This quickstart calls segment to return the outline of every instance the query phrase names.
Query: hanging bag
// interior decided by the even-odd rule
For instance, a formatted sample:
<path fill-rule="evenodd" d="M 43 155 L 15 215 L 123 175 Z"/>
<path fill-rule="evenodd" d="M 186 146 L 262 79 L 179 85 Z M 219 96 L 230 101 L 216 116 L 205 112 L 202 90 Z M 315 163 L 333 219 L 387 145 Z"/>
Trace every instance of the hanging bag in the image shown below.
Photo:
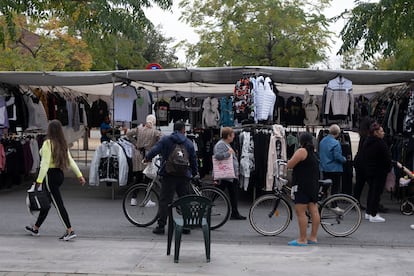
<path fill-rule="evenodd" d="M 218 160 L 213 155 L 212 159 L 213 165 L 213 176 L 214 180 L 228 179 L 232 179 L 236 178 L 234 169 L 233 160 L 233 156 L 231 155 L 227 158 L 226 159 Z"/>
<path fill-rule="evenodd" d="M 39 185 L 35 183 L 31 186 L 33 187 L 27 191 L 26 203 L 30 211 L 38 211 L 42 210 L 49 209 L 51 204 L 51 199 L 48 191 L 43 185 Z"/>

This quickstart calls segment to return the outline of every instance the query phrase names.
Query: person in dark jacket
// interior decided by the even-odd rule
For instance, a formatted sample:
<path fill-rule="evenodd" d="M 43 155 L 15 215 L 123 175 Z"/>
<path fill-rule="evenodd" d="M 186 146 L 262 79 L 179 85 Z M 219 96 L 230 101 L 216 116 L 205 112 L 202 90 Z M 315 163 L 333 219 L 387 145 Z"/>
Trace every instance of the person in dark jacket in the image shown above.
<path fill-rule="evenodd" d="M 360 155 L 363 150 L 363 147 L 367 137 L 369 136 L 369 128 L 372 123 L 372 120 L 368 118 L 361 120 L 360 124 L 359 133 L 359 141 L 357 153 L 354 159 L 354 163 L 353 163 L 355 170 L 355 185 L 353 191 L 353 195 L 356 200 L 360 203 L 360 198 L 364 187 L 366 182 L 365 171 L 363 167 L 363 163 L 361 159 Z M 360 204 L 361 209 L 367 209 Z"/>
<path fill-rule="evenodd" d="M 293 169 L 292 177 L 293 185 L 292 189 L 296 190 L 294 194 L 295 210 L 298 221 L 299 229 L 299 238 L 291 241 L 287 245 L 296 246 L 304 246 L 317 243 L 317 233 L 320 222 L 320 217 L 317 204 L 319 187 L 319 163 L 315 151 L 313 143 L 313 137 L 310 133 L 306 132 L 300 136 L 299 141 L 301 146 L 294 154 L 287 164 L 288 169 Z M 308 218 L 305 211 L 309 211 L 312 222 L 311 234 L 307 239 L 307 232 Z"/>
<path fill-rule="evenodd" d="M 378 214 L 380 199 L 382 193 L 384 189 L 387 175 L 390 171 L 392 166 L 391 159 L 391 155 L 387 145 L 383 139 L 384 137 L 384 130 L 376 121 L 370 125 L 369 131 L 370 135 L 366 139 L 361 156 L 362 162 L 364 162 L 365 175 L 369 186 L 367 201 L 367 207 L 365 217 L 367 219 L 371 222 L 385 222 L 385 219 Z"/>
<path fill-rule="evenodd" d="M 165 234 L 165 228 L 168 212 L 168 205 L 172 203 L 175 192 L 181 197 L 189 193 L 189 180 L 193 177 L 198 176 L 198 169 L 197 165 L 196 154 L 193 143 L 185 136 L 185 124 L 181 121 L 177 121 L 174 125 L 174 132 L 170 135 L 162 137 L 160 141 L 146 154 L 145 159 L 146 162 L 150 162 L 157 154 L 161 154 L 161 167 L 159 173 L 162 185 L 160 195 L 158 214 L 158 225 L 153 231 L 154 234 Z M 170 154 L 173 150 L 176 144 L 183 144 L 189 156 L 190 166 L 185 176 L 177 176 L 169 175 L 166 170 L 166 162 Z"/>

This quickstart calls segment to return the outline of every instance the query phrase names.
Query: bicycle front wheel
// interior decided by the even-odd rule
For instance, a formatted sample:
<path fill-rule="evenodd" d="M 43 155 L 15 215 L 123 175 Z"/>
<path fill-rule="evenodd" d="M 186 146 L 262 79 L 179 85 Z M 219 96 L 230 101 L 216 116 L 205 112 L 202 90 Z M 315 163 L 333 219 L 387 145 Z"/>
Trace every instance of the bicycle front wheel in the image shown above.
<path fill-rule="evenodd" d="M 159 202 L 159 196 L 157 192 L 153 189 L 149 189 L 147 184 L 136 184 L 130 187 L 125 194 L 123 200 L 123 210 L 125 215 L 129 222 L 137 226 L 141 227 L 145 227 L 153 224 L 157 220 L 158 216 L 157 217 Z"/>
<path fill-rule="evenodd" d="M 322 204 L 320 211 L 321 225 L 324 230 L 331 235 L 337 237 L 345 237 L 350 235 L 356 231 L 359 227 L 361 223 L 362 216 L 360 208 L 358 203 L 353 197 L 343 194 L 337 194 L 327 198 Z"/>
<path fill-rule="evenodd" d="M 288 226 L 291 220 L 292 216 L 291 208 L 290 207 L 286 200 L 273 194 L 264 195 L 255 200 L 249 211 L 249 219 L 250 223 L 254 230 L 260 234 L 267 236 L 272 236 L 277 235 L 283 232 Z"/>
<path fill-rule="evenodd" d="M 211 223 L 210 227 L 212 230 L 216 229 L 220 227 L 226 223 L 230 216 L 231 206 L 230 201 L 227 196 L 223 191 L 216 187 L 210 186 L 200 188 L 201 195 L 210 199 L 213 204 L 211 212 Z"/>

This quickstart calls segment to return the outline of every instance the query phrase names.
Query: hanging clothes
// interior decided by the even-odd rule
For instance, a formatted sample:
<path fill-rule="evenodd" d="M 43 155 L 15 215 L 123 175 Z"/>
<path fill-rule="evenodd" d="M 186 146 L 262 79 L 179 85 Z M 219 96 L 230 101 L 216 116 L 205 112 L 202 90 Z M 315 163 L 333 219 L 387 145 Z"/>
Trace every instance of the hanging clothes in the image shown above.
<path fill-rule="evenodd" d="M 273 125 L 273 132 L 270 139 L 269 147 L 268 151 L 267 172 L 265 191 L 273 191 L 274 180 L 276 171 L 275 163 L 276 165 L 276 160 L 280 159 L 283 160 L 287 160 L 287 153 L 285 137 L 285 131 L 282 125 Z"/>
<path fill-rule="evenodd" d="M 156 120 L 157 126 L 168 126 L 169 124 L 169 103 L 164 99 L 162 98 L 156 102 L 154 106 L 155 115 L 157 120 L 157 122 Z"/>
<path fill-rule="evenodd" d="M 151 92 L 145 88 L 139 87 L 137 91 L 137 97 L 133 106 L 132 121 L 132 126 L 135 127 L 141 124 L 145 124 L 146 122 L 146 116 L 152 113 L 152 106 L 153 102 L 151 94 Z"/>
<path fill-rule="evenodd" d="M 273 84 L 272 80 L 268 77 L 264 78 L 263 76 L 259 76 L 253 83 L 254 102 L 255 110 L 254 114 L 255 118 L 255 122 L 273 120 L 273 114 L 276 97 L 275 93 L 273 91 Z"/>
<path fill-rule="evenodd" d="M 91 162 L 90 170 L 89 175 L 89 185 L 94 186 L 98 186 L 102 182 L 118 182 L 119 186 L 123 186 L 127 184 L 128 176 L 128 165 L 127 161 L 126 156 L 121 146 L 115 142 L 111 141 L 109 142 L 103 142 L 96 150 L 93 158 Z"/>
<path fill-rule="evenodd" d="M 201 128 L 202 126 L 202 106 L 203 100 L 199 98 L 192 97 L 187 101 L 186 102 L 186 109 L 189 113 L 189 121 L 193 128 Z"/>
<path fill-rule="evenodd" d="M 318 123 L 319 115 L 319 109 L 317 105 L 313 95 L 310 95 L 308 90 L 306 90 L 304 96 L 303 104 L 305 107 L 305 115 L 304 124 L 307 126 L 314 126 L 320 124 Z"/>
<path fill-rule="evenodd" d="M 336 77 L 336 78 L 329 81 L 327 86 L 326 93 L 325 111 L 324 114 L 329 116 L 330 119 L 343 119 L 354 114 L 354 101 L 352 85 L 352 81 L 349 80 L 341 76 Z"/>
<path fill-rule="evenodd" d="M 88 118 L 89 119 L 88 124 L 89 127 L 100 127 L 101 123 L 103 122 L 105 117 L 109 115 L 108 104 L 104 101 L 102 99 L 98 99 L 92 103 L 92 105 L 89 111 Z"/>
<path fill-rule="evenodd" d="M 128 122 L 132 122 L 133 105 L 137 97 L 137 92 L 135 87 L 131 85 L 118 85 L 113 88 L 114 108 L 114 117 L 113 115 L 115 121 Z"/>
<path fill-rule="evenodd" d="M 39 130 L 46 131 L 48 127 L 48 122 L 45 110 L 43 106 L 37 98 L 33 95 L 25 94 L 23 97 L 27 107 L 29 116 L 28 127 L 29 130 Z"/>
<path fill-rule="evenodd" d="M 237 81 L 235 85 L 233 95 L 234 99 L 233 99 L 235 114 L 234 116 L 236 121 L 237 120 L 239 124 L 243 121 L 248 119 L 251 112 L 252 103 L 252 99 L 251 90 L 253 87 L 250 81 L 250 78 L 242 78 Z"/>
<path fill-rule="evenodd" d="M 170 119 L 174 122 L 180 120 L 184 122 L 189 119 L 189 114 L 186 108 L 186 102 L 184 97 L 177 95 L 172 97 L 171 98 L 169 107 L 170 113 Z"/>
<path fill-rule="evenodd" d="M 232 97 L 229 96 L 220 98 L 220 126 L 227 127 L 235 126 L 234 125 L 234 118 L 233 105 L 233 101 Z"/>
<path fill-rule="evenodd" d="M 218 110 L 218 106 L 219 106 L 217 98 L 213 98 L 207 97 L 203 102 L 203 106 L 202 124 L 203 128 L 218 128 L 219 126 L 220 118 L 220 114 Z"/>
<path fill-rule="evenodd" d="M 254 147 L 254 142 L 251 133 L 246 131 L 240 133 L 239 138 L 241 146 L 240 163 L 240 185 L 243 190 L 247 191 L 249 186 L 251 173 L 255 170 Z"/>

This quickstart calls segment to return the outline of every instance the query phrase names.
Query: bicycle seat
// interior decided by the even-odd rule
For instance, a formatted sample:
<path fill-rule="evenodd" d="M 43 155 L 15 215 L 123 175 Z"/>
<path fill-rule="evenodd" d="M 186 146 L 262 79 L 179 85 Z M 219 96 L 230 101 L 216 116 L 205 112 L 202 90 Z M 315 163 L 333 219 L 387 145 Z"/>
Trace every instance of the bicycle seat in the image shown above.
<path fill-rule="evenodd" d="M 325 179 L 323 180 L 319 180 L 319 184 L 323 186 L 328 186 L 332 185 L 332 179 Z"/>

